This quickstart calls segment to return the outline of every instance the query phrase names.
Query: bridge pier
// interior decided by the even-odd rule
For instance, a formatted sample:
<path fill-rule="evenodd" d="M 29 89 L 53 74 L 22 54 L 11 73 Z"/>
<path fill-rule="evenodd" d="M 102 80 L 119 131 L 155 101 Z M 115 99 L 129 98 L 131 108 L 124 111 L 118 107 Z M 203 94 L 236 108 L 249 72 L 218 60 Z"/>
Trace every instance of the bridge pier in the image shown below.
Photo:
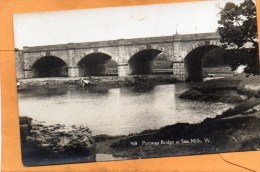
<path fill-rule="evenodd" d="M 185 70 L 184 61 L 174 61 L 173 64 L 173 76 L 175 76 L 175 78 L 181 81 L 185 81 Z"/>
<path fill-rule="evenodd" d="M 118 76 L 120 77 L 124 77 L 129 76 L 129 67 L 128 63 L 124 64 L 119 64 L 118 67 Z"/>
<path fill-rule="evenodd" d="M 78 67 L 72 67 L 68 68 L 68 76 L 71 77 L 78 77 L 79 75 L 79 71 Z"/>
<path fill-rule="evenodd" d="M 27 78 L 25 79 L 29 78 L 33 78 L 34 75 L 32 69 L 26 69 L 28 70 L 24 70 L 24 78 Z"/>

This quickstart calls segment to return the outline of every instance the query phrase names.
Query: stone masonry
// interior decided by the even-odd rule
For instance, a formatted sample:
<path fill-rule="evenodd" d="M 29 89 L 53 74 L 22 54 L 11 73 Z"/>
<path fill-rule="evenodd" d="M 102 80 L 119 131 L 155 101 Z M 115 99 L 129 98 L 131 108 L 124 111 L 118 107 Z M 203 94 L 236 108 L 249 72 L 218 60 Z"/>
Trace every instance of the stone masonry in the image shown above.
<path fill-rule="evenodd" d="M 36 61 L 46 56 L 55 56 L 65 62 L 68 68 L 68 77 L 79 77 L 79 71 L 78 64 L 83 58 L 92 53 L 103 53 L 110 56 L 115 61 L 118 63 L 118 77 L 125 77 L 129 75 L 129 59 L 137 53 L 143 50 L 152 49 L 162 51 L 173 64 L 173 75 L 180 80 L 185 80 L 186 73 L 184 59 L 192 50 L 202 46 L 211 45 L 220 46 L 220 38 L 218 33 L 203 33 L 199 34 L 195 34 L 179 35 L 156 37 L 129 39 L 123 39 L 97 42 L 75 43 L 29 47 L 25 47 L 21 50 L 16 52 L 16 60 L 17 78 L 34 78 L 33 67 Z"/>

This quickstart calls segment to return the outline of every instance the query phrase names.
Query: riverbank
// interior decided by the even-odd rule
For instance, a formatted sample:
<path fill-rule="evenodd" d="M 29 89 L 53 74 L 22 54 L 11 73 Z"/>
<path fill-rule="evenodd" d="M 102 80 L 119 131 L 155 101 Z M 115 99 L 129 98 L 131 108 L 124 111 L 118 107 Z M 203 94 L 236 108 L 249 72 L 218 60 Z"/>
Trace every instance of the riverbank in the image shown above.
<path fill-rule="evenodd" d="M 213 80 L 196 84 L 196 85 L 185 93 L 185 94 L 195 91 L 201 93 L 197 96 L 192 95 L 188 98 L 192 100 L 207 101 L 226 102 L 236 104 L 234 108 L 229 109 L 222 114 L 213 118 L 206 118 L 203 122 L 196 124 L 180 123 L 168 126 L 155 130 L 144 131 L 140 133 L 126 136 L 113 137 L 105 136 L 95 136 L 98 153 L 111 154 L 115 156 L 131 158 L 141 158 L 167 156 L 186 155 L 206 153 L 214 153 L 236 151 L 245 151 L 260 150 L 260 128 L 259 124 L 260 120 L 260 100 L 259 96 L 260 90 L 260 76 L 247 76 L 244 74 L 239 75 L 223 79 Z"/>
<path fill-rule="evenodd" d="M 160 84 L 168 84 L 175 83 L 178 81 L 171 75 L 158 74 L 156 75 L 151 75 L 131 76 L 127 77 L 109 76 L 96 76 L 86 77 L 64 78 L 60 77 L 54 78 L 39 78 L 23 79 L 19 79 L 18 81 L 20 85 L 19 84 L 18 90 L 21 90 L 35 88 L 59 88 L 61 89 L 82 87 L 81 79 L 82 80 L 88 80 L 90 84 L 89 83 L 88 87 L 96 86 L 95 87 L 117 88 L 121 87 L 148 84 L 146 85 L 155 84 L 153 85 Z"/>
<path fill-rule="evenodd" d="M 260 128 L 259 124 L 260 120 L 260 99 L 255 99 L 239 104 L 233 109 L 226 111 L 223 115 L 210 119 L 211 118 L 206 119 L 201 123 L 196 124 L 180 123 L 168 126 L 155 130 L 144 131 L 140 133 L 127 136 L 110 137 L 106 136 L 106 139 L 101 139 L 100 136 L 95 136 L 97 153 L 110 154 L 121 157 L 134 158 L 141 158 L 154 157 L 167 156 L 186 155 L 208 153 L 214 153 L 236 151 L 246 151 L 260 150 Z"/>
<path fill-rule="evenodd" d="M 178 98 L 185 99 L 199 101 L 204 101 L 219 102 L 230 103 L 234 104 L 243 102 L 251 97 L 260 97 L 260 76 L 246 76 L 246 74 L 240 74 L 231 77 L 227 77 L 225 78 L 208 80 L 200 83 L 194 84 L 191 89 L 188 90 L 183 93 Z"/>

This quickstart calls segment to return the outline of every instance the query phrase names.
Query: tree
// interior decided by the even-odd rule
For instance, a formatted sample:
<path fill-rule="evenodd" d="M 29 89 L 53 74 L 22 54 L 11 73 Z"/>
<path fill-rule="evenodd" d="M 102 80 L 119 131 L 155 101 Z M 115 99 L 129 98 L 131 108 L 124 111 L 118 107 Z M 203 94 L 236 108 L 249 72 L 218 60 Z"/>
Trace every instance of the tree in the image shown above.
<path fill-rule="evenodd" d="M 224 7 L 220 12 L 220 18 L 218 21 L 219 26 L 217 31 L 220 35 L 221 39 L 220 41 L 223 43 L 223 47 L 228 50 L 230 56 L 230 52 L 234 51 L 233 56 L 233 60 L 238 61 L 237 65 L 244 64 L 248 65 L 247 71 L 250 73 L 259 73 L 259 66 L 258 43 L 257 25 L 256 10 L 256 6 L 254 1 L 250 0 L 246 0 L 242 3 L 238 5 L 231 2 L 226 3 Z M 248 52 L 242 62 L 239 61 L 242 58 L 236 58 L 236 54 L 239 54 L 240 51 L 244 53 L 244 52 Z M 245 58 L 249 58 L 246 61 Z"/>

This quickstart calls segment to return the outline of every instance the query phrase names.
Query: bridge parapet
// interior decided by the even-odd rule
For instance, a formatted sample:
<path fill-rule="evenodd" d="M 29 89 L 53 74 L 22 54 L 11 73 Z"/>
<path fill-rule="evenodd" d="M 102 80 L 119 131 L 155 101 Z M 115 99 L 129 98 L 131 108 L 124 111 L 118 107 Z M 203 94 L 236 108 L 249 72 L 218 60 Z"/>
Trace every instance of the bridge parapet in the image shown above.
<path fill-rule="evenodd" d="M 93 42 L 75 43 L 62 44 L 54 45 L 39 46 L 29 47 L 27 46 L 23 48 L 23 52 L 27 52 L 48 51 L 58 50 L 79 49 L 95 48 L 110 47 L 126 46 L 139 45 L 151 44 L 164 43 L 169 43 L 177 41 L 183 42 L 181 41 L 186 41 L 207 40 L 219 40 L 220 38 L 219 34 L 217 33 L 201 33 L 199 34 L 176 35 L 170 36 L 153 37 L 145 38 L 125 39 L 114 40 L 106 41 Z"/>
<path fill-rule="evenodd" d="M 177 34 L 172 37 L 174 37 L 174 41 L 181 41 L 179 42 L 186 41 L 184 42 L 191 41 L 206 40 L 219 40 L 220 38 L 219 34 L 215 32 L 213 33 L 207 33 L 191 34 L 181 35 Z"/>

